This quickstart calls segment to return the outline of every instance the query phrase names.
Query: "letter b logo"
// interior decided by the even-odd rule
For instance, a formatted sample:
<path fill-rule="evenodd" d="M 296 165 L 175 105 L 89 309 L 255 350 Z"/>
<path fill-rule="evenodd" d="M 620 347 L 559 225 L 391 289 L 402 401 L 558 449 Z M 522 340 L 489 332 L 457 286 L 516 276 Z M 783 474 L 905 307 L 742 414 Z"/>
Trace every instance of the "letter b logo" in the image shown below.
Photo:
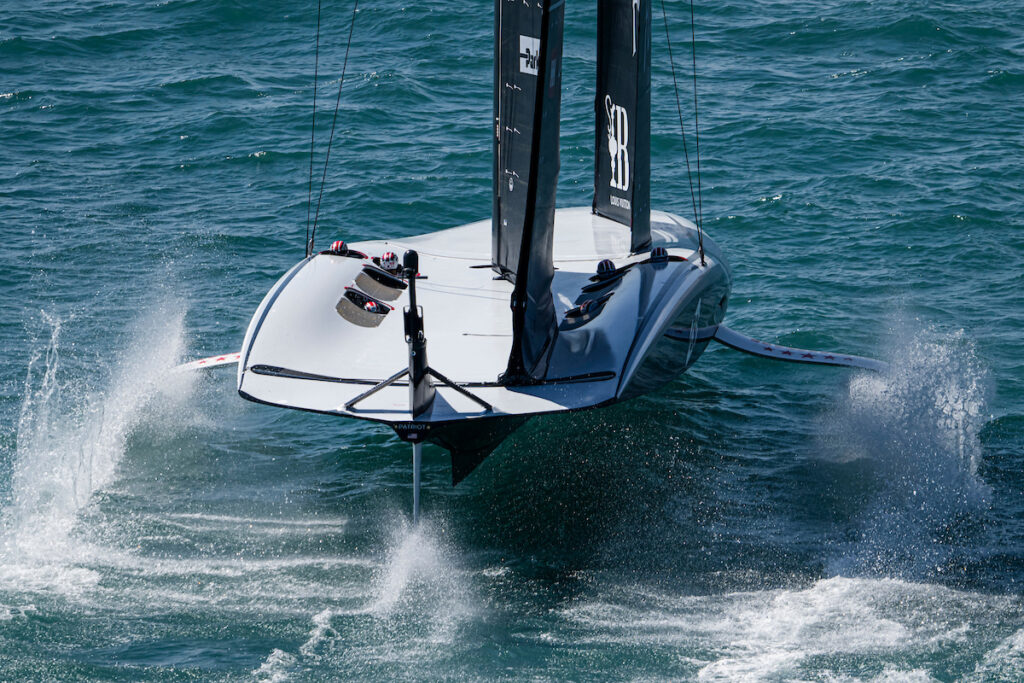
<path fill-rule="evenodd" d="M 610 187 L 623 191 L 628 190 L 630 179 L 630 171 L 628 147 L 629 137 L 628 115 L 625 109 L 621 106 L 612 104 L 610 96 L 606 96 L 605 101 L 608 147 L 611 166 Z"/>

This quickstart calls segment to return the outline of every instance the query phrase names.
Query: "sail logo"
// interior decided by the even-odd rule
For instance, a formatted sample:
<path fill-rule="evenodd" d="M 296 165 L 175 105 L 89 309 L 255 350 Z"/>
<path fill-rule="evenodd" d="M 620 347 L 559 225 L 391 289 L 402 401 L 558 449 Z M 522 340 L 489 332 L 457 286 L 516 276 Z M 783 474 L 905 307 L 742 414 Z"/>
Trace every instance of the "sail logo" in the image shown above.
<path fill-rule="evenodd" d="M 538 76 L 538 64 L 540 53 L 540 39 L 531 37 L 520 35 L 520 72 Z"/>
<path fill-rule="evenodd" d="M 628 147 L 629 135 L 628 115 L 624 107 L 613 104 L 610 96 L 606 94 L 605 101 L 607 140 L 611 166 L 610 187 L 619 190 L 624 191 L 628 189 L 630 178 L 630 168 Z"/>

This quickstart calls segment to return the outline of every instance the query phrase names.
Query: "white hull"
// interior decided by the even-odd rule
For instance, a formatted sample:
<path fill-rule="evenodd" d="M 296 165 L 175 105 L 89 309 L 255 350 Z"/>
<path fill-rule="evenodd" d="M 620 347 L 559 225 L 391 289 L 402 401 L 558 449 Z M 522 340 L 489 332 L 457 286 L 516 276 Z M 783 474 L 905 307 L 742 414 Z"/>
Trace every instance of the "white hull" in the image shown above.
<path fill-rule="evenodd" d="M 584 324 L 564 322 L 552 353 L 546 382 L 525 386 L 506 386 L 497 382 L 508 361 L 512 338 L 511 283 L 494 279 L 490 264 L 491 238 L 490 220 L 405 239 L 356 243 L 348 246 L 371 256 L 416 249 L 424 278 L 417 281 L 418 302 L 423 310 L 430 366 L 491 405 L 490 411 L 449 387 L 439 385 L 431 409 L 412 419 L 407 382 L 398 382 L 346 409 L 346 404 L 409 364 L 401 310 L 409 303 L 406 291 L 387 303 L 395 308 L 366 327 L 340 314 L 345 288 L 372 289 L 373 283 L 360 276 L 367 260 L 321 253 L 297 264 L 272 288 L 256 312 L 245 336 L 238 371 L 238 392 L 245 398 L 266 404 L 384 422 L 399 430 L 488 418 L 518 418 L 603 405 L 651 391 L 678 375 L 694 362 L 708 343 L 694 336 L 681 340 L 664 335 L 670 329 L 696 329 L 719 323 L 724 317 L 731 277 L 719 250 L 705 237 L 706 265 L 700 266 L 693 223 L 669 214 L 652 212 L 653 245 L 666 247 L 670 255 L 687 259 L 635 265 L 606 290 L 614 292 L 596 315 Z M 629 228 L 591 214 L 589 208 L 558 209 L 555 222 L 553 295 L 560 321 L 565 310 L 607 291 L 583 293 L 600 260 L 612 259 L 617 267 L 645 261 L 650 253 L 629 255 Z"/>

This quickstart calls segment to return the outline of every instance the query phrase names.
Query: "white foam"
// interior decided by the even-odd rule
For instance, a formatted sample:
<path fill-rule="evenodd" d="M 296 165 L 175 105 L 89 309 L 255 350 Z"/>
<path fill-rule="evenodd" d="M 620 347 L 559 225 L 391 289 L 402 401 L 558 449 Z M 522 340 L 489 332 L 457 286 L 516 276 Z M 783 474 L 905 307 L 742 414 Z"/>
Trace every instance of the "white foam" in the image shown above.
<path fill-rule="evenodd" d="M 323 556 L 309 556 L 257 558 L 240 557 L 226 558 L 157 558 L 112 548 L 95 548 L 82 544 L 85 555 L 78 560 L 89 568 L 62 565 L 58 563 L 26 566 L 22 571 L 88 571 L 93 580 L 88 585 L 83 577 L 79 579 L 75 599 L 105 609 L 116 603 L 122 609 L 163 609 L 196 606 L 204 609 L 247 610 L 254 607 L 300 616 L 308 612 L 309 605 L 342 600 L 355 604 L 365 598 L 365 585 L 356 580 L 345 580 L 336 585 L 339 569 L 355 568 L 356 579 L 372 576 L 372 569 L 377 565 L 367 558 Z M 41 589 L 58 584 L 37 580 Z M 65 582 L 62 592 L 67 597 L 71 592 Z M 8 576 L 13 585 L 18 577 Z M 106 586 L 97 585 L 102 577 Z"/>
<path fill-rule="evenodd" d="M 31 590 L 47 586 L 77 591 L 96 583 L 95 573 L 76 565 L 93 553 L 72 535 L 80 512 L 97 492 L 113 482 L 128 438 L 152 399 L 159 395 L 175 401 L 188 396 L 191 378 L 167 376 L 167 370 L 176 365 L 184 345 L 182 306 L 171 303 L 151 308 L 151 313 L 137 325 L 138 332 L 118 363 L 106 389 L 97 393 L 83 378 L 68 379 L 61 373 L 60 319 L 45 317 L 51 328 L 49 344 L 33 356 L 29 364 L 17 434 L 17 443 L 12 480 L 12 503 L 0 521 L 0 583 Z"/>
<path fill-rule="evenodd" d="M 915 576 L 940 566 L 949 548 L 936 541 L 941 531 L 960 516 L 975 514 L 986 507 L 991 491 L 977 475 L 981 457 L 980 430 L 984 423 L 985 374 L 977 360 L 973 343 L 961 332 L 944 335 L 929 329 L 902 336 L 887 373 L 857 375 L 850 383 L 847 396 L 821 420 L 822 444 L 820 458 L 843 462 L 863 460 L 877 473 L 870 501 L 860 515 L 861 536 L 852 547 L 841 547 L 829 566 L 833 572 L 846 574 L 881 573 Z"/>
<path fill-rule="evenodd" d="M 318 648 L 326 641 L 331 641 L 335 640 L 339 637 L 337 631 L 331 627 L 331 621 L 338 613 L 332 610 L 328 609 L 315 614 L 312 618 L 313 628 L 308 639 L 299 649 L 300 654 L 306 657 L 310 657 L 315 659 L 318 655 Z"/>
<path fill-rule="evenodd" d="M 508 566 L 502 565 L 501 566 L 487 567 L 480 570 L 481 575 L 491 579 L 503 577 L 510 574 L 510 570 Z"/>
<path fill-rule="evenodd" d="M 793 670 L 804 659 L 814 654 L 861 653 L 894 650 L 911 638 L 911 633 L 906 626 L 880 611 L 864 593 L 862 583 L 838 579 L 821 581 L 810 589 L 802 591 L 782 591 L 768 594 L 737 610 L 715 625 L 722 635 L 731 634 L 737 640 L 724 652 L 725 656 L 700 670 L 700 680 L 756 680 L 767 674 L 783 674 Z"/>
<path fill-rule="evenodd" d="M 326 518 L 321 517 L 302 519 L 268 518 L 256 518 L 239 516 L 192 513 L 170 513 L 162 516 L 162 518 L 168 518 L 191 519 L 204 521 L 227 522 L 234 524 L 249 525 L 272 525 L 293 526 L 305 528 L 325 527 L 341 529 L 349 522 L 347 518 Z"/>
<path fill-rule="evenodd" d="M 716 681 L 819 678 L 829 675 L 843 681 L 844 671 L 822 671 L 820 659 L 813 662 L 813 676 L 802 668 L 810 658 L 840 655 L 893 658 L 909 653 L 926 653 L 964 645 L 981 624 L 1017 616 L 1018 608 L 1013 598 L 961 592 L 941 587 L 889 579 L 855 579 L 838 577 L 820 580 L 804 589 L 782 589 L 701 596 L 678 596 L 641 591 L 618 590 L 604 600 L 583 602 L 563 610 L 559 615 L 573 627 L 557 630 L 571 635 L 574 648 L 586 643 L 601 647 L 611 644 L 679 652 L 699 680 Z M 908 670 L 889 669 L 877 680 L 930 680 L 931 673 L 916 667 Z"/>
<path fill-rule="evenodd" d="M 891 666 L 886 666 L 881 673 L 868 679 L 842 674 L 825 676 L 824 680 L 828 683 L 859 683 L 866 680 L 876 683 L 933 683 L 939 680 L 923 669 L 902 670 Z"/>
<path fill-rule="evenodd" d="M 1016 681 L 1024 680 L 1024 628 L 1006 638 L 984 656 L 970 676 L 965 678 L 969 681 L 989 681 L 993 680 Z"/>
<path fill-rule="evenodd" d="M 198 531 L 221 530 L 235 530 L 241 527 L 266 535 L 280 535 L 301 534 L 313 531 L 319 533 L 344 531 L 348 523 L 347 518 L 324 518 L 320 517 L 301 519 L 244 517 L 240 516 L 193 513 L 171 513 L 161 515 L 160 519 L 163 523 L 177 526 L 184 529 Z"/>
<path fill-rule="evenodd" d="M 29 615 L 35 615 L 38 611 L 34 604 L 17 606 L 8 606 L 0 605 L 0 622 L 11 621 L 18 621 L 27 619 Z"/>
<path fill-rule="evenodd" d="M 173 559 L 124 556 L 124 558 L 109 565 L 120 569 L 137 571 L 148 576 L 183 576 L 236 577 L 251 575 L 266 575 L 299 568 L 313 568 L 325 570 L 341 567 L 359 567 L 368 568 L 376 566 L 370 559 L 355 557 L 317 556 L 299 556 L 260 558 L 241 557 L 237 558 L 215 558 Z"/>
<path fill-rule="evenodd" d="M 296 656 L 279 649 L 274 649 L 260 667 L 252 672 L 256 680 L 268 683 L 283 683 L 291 678 L 291 673 L 297 662 Z"/>
<path fill-rule="evenodd" d="M 20 562 L 4 562 L 0 567 L 0 586 L 13 590 L 27 592 L 36 592 L 56 590 L 68 596 L 79 595 L 95 587 L 100 582 L 100 573 L 93 569 L 70 564 L 29 560 Z"/>

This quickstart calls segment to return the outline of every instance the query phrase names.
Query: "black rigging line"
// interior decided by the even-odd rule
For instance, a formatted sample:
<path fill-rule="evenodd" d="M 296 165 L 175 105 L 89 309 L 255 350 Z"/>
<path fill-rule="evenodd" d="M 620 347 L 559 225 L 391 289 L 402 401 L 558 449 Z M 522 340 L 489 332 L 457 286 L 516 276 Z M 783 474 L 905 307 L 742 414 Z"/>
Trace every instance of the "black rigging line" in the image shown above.
<path fill-rule="evenodd" d="M 691 28 L 691 44 L 693 76 L 694 113 L 695 123 L 695 138 L 697 162 L 697 168 L 699 219 L 699 237 L 701 244 L 701 254 L 703 263 L 702 228 L 703 217 L 702 208 L 701 175 L 699 141 L 699 113 L 697 101 L 697 85 L 696 52 L 694 8 L 693 0 L 690 0 Z"/>
<path fill-rule="evenodd" d="M 683 144 L 690 190 L 695 222 L 698 226 L 699 231 L 697 203 L 688 152 L 687 140 L 684 127 L 673 55 L 664 2 L 664 0 L 662 0 L 661 4 L 663 16 L 663 20 L 668 48 L 675 95 L 675 99 L 679 121 Z"/>
<path fill-rule="evenodd" d="M 312 248 L 310 236 L 311 198 L 312 191 L 315 133 L 315 124 L 316 104 L 318 85 L 318 63 L 319 41 L 321 17 L 321 0 L 318 0 L 318 6 L 315 55 L 314 87 L 313 96 L 313 112 L 311 130 L 311 137 L 307 210 L 305 249 L 306 257 L 310 256 Z"/>
<path fill-rule="evenodd" d="M 308 253 L 312 253 L 313 246 L 323 194 L 331 148 L 336 127 L 338 113 L 343 85 L 345 81 L 345 77 L 354 28 L 354 24 L 358 7 L 358 0 L 354 1 L 353 8 L 341 75 L 330 135 L 326 153 L 317 206 L 308 247 Z"/>
<path fill-rule="evenodd" d="M 697 170 L 698 190 L 695 195 L 693 177 L 688 152 L 687 140 L 684 126 L 673 54 L 664 0 L 661 0 L 664 27 L 669 54 L 676 104 L 684 150 L 689 184 L 694 215 L 694 222 L 698 230 L 698 248 L 701 259 L 701 266 L 705 265 L 702 232 L 702 205 L 698 210 L 698 200 L 700 181 L 699 156 Z M 693 23 L 692 0 L 691 1 L 691 30 L 693 33 Z M 695 90 L 695 108 L 696 106 L 696 88 Z"/>

